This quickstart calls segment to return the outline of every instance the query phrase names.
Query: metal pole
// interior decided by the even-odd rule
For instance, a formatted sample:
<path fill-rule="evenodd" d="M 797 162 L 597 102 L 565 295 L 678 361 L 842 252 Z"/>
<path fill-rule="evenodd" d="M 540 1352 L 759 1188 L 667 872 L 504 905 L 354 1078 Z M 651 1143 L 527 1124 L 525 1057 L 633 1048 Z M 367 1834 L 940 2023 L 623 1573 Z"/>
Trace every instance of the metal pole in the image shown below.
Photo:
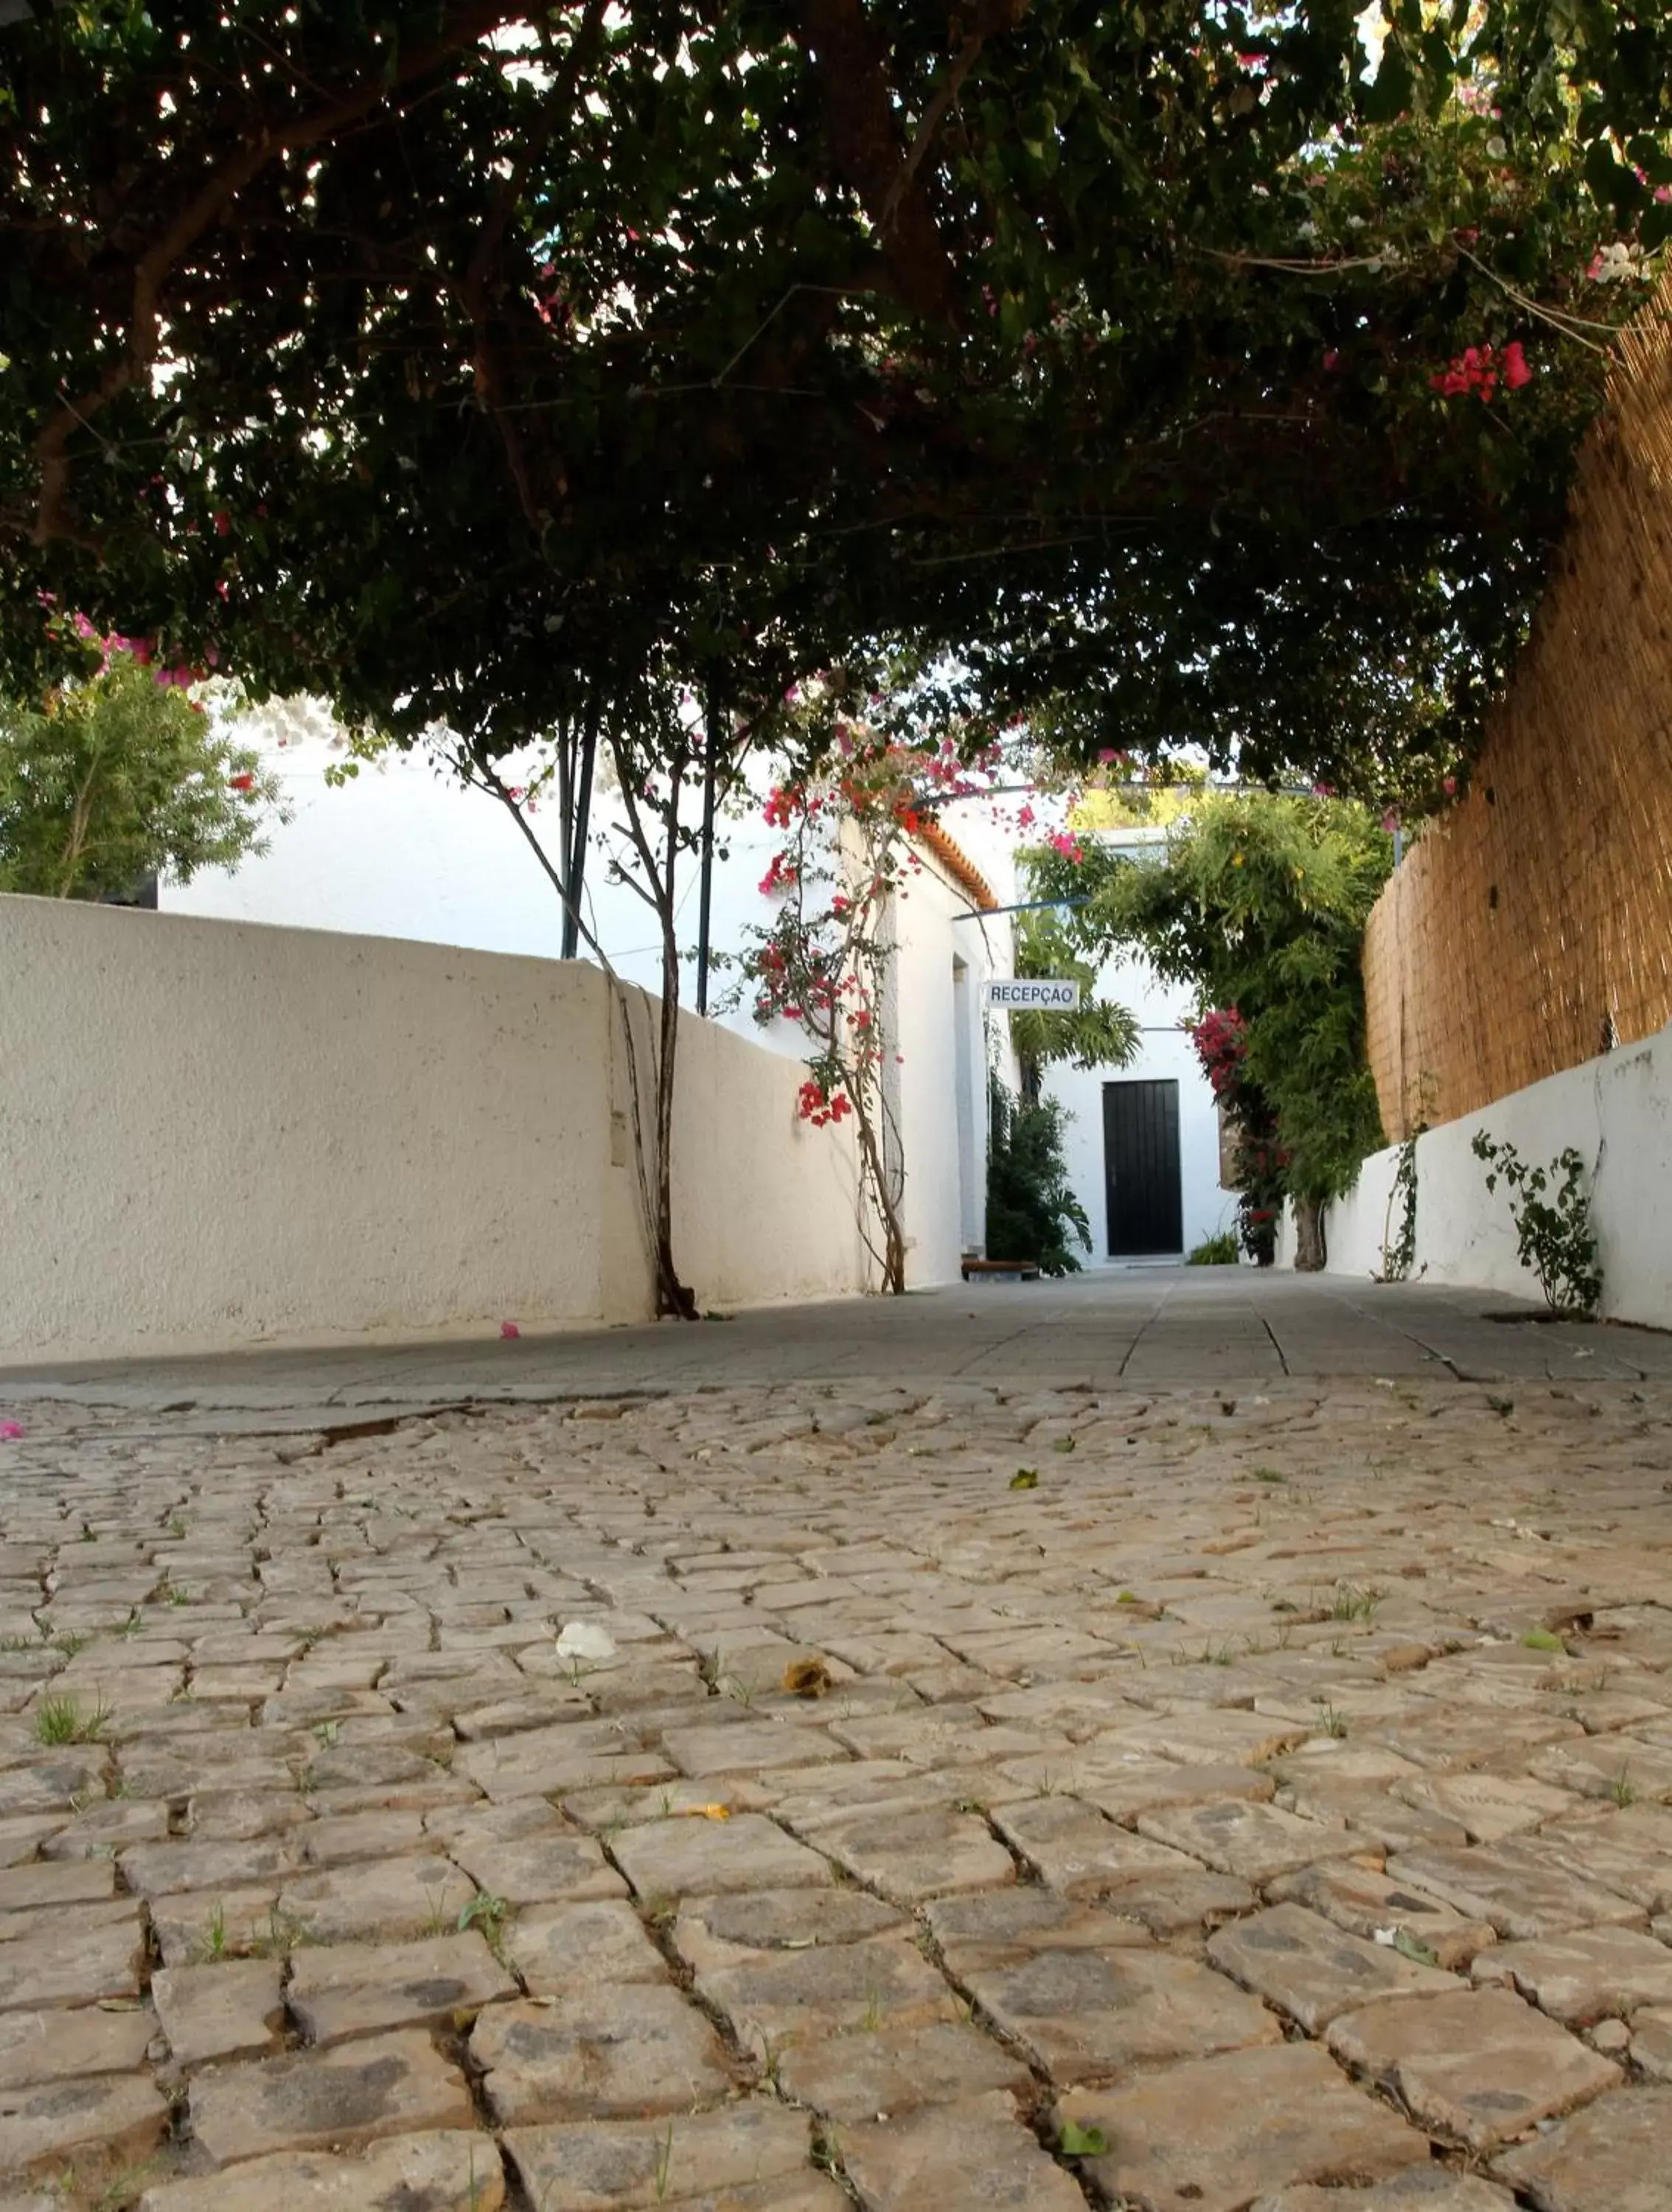
<path fill-rule="evenodd" d="M 579 947 L 579 915 L 583 889 L 593 769 L 600 720 L 600 703 L 595 690 L 588 697 L 583 717 L 581 755 L 578 768 L 578 786 L 575 798 L 572 841 L 564 854 L 563 875 L 567 895 L 562 943 L 562 957 L 566 959 L 576 958 Z"/>
<path fill-rule="evenodd" d="M 701 839 L 698 934 L 696 971 L 696 1011 L 701 1017 L 708 1014 L 712 890 L 717 763 L 720 738 L 720 710 L 712 676 L 705 687 L 705 737 L 702 821 Z"/>

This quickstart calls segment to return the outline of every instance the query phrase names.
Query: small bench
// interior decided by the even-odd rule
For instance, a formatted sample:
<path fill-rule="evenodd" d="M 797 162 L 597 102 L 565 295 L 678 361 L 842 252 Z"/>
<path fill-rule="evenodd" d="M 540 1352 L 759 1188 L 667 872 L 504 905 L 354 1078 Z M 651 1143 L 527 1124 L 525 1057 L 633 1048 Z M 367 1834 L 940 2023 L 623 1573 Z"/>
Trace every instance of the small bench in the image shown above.
<path fill-rule="evenodd" d="M 1041 1271 L 1037 1262 L 1017 1261 L 965 1257 L 962 1262 L 962 1275 L 965 1281 L 979 1277 L 1012 1278 L 1024 1280 L 1038 1279 Z"/>

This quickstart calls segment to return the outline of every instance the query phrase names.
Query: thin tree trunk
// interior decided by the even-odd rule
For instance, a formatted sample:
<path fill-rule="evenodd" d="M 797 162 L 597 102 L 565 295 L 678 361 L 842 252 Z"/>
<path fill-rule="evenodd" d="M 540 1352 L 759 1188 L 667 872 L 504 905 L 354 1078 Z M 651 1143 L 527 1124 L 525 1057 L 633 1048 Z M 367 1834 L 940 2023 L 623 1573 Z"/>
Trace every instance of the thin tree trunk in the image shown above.
<path fill-rule="evenodd" d="M 582 714 L 579 751 L 568 819 L 564 825 L 563 875 L 567 891 L 562 951 L 564 959 L 575 958 L 579 947 L 579 912 L 584 885 L 594 763 L 603 704 L 595 691 L 589 694 Z"/>
<path fill-rule="evenodd" d="M 1322 1204 L 1316 1200 L 1296 1197 L 1293 1200 L 1296 1240 L 1295 1269 L 1299 1272 L 1322 1272 L 1327 1265 Z"/>

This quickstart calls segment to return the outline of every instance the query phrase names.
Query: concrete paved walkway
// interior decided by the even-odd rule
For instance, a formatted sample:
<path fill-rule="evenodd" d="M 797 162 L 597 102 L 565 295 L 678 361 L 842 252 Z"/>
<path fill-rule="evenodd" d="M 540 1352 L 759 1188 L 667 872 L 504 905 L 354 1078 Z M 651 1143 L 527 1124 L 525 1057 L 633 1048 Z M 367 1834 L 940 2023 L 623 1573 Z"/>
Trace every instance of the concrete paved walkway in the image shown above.
<path fill-rule="evenodd" d="M 103 1405 L 312 1417 L 319 1407 L 380 1409 L 863 1376 L 923 1382 L 956 1377 L 1092 1389 L 1370 1376 L 1513 1379 L 1672 1379 L 1672 1334 L 1541 1321 L 1539 1308 L 1494 1295 L 1418 1285 L 1383 1285 L 1273 1270 L 1102 1267 L 1059 1283 L 976 1283 L 908 1297 L 754 1310 L 723 1321 L 321 1351 L 266 1351 L 229 1356 L 0 1370 L 0 1391 L 22 1399 L 59 1395 Z"/>
<path fill-rule="evenodd" d="M 1672 2212 L 1672 1385 L 1664 1340 L 1633 1332 L 1494 1323 L 1458 1295 L 1230 1275 L 1128 1274 L 648 1331 L 0 1379 L 0 2212 Z"/>

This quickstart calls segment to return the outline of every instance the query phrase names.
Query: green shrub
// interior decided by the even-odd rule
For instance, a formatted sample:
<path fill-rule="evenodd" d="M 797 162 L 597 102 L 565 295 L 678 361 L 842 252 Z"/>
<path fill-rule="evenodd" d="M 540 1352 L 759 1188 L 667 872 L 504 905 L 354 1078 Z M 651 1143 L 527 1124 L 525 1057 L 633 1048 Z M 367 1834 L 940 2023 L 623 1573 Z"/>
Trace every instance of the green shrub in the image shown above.
<path fill-rule="evenodd" d="M 989 1078 L 990 1121 L 988 1176 L 986 1248 L 991 1259 L 1037 1263 L 1043 1273 L 1055 1276 L 1078 1271 L 1081 1263 L 1068 1243 L 1070 1235 L 1089 1253 L 1092 1243 L 1086 1216 L 1069 1183 L 1061 1144 L 1063 1110 L 1055 1101 L 1019 1102 L 994 1075 Z"/>
<path fill-rule="evenodd" d="M 1238 1257 L 1238 1239 L 1236 1231 L 1228 1229 L 1216 1233 L 1200 1243 L 1187 1255 L 1186 1265 L 1201 1267 L 1237 1264 Z"/>

